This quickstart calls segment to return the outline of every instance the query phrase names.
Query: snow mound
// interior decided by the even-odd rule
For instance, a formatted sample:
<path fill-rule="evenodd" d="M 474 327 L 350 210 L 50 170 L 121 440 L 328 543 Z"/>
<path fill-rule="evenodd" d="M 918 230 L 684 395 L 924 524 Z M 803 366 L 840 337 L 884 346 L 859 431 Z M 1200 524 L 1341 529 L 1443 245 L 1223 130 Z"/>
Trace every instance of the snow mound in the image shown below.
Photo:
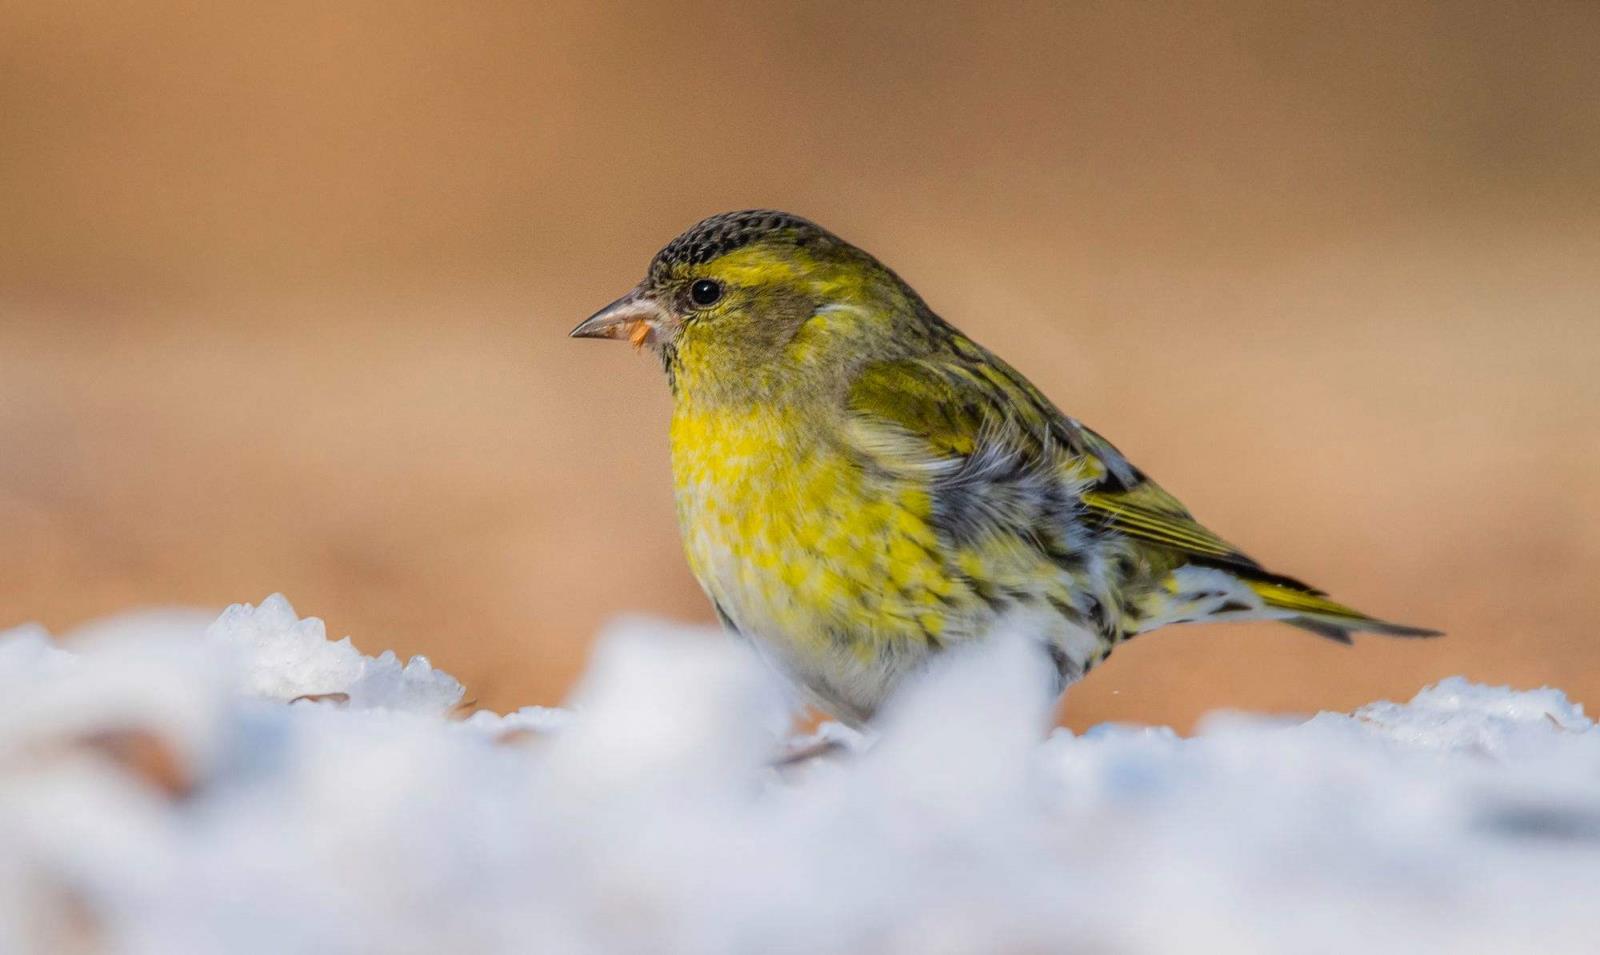
<path fill-rule="evenodd" d="M 286 598 L 277 593 L 264 600 L 258 608 L 244 603 L 229 607 L 205 632 L 209 640 L 233 649 L 242 668 L 244 692 L 254 696 L 287 702 L 300 697 L 343 694 L 354 707 L 445 711 L 461 701 L 463 686 L 449 675 L 432 668 L 426 657 L 415 656 L 403 666 L 390 650 L 375 659 L 361 655 L 347 637 L 337 642 L 328 641 L 322 620 L 315 618 L 300 619 Z"/>
<path fill-rule="evenodd" d="M 1556 689 L 1522 692 L 1447 679 L 1413 698 L 1295 723 L 1237 714 L 1215 716 L 1191 739 L 1161 728 L 1102 726 L 1082 736 L 1044 730 L 1051 703 L 1039 657 L 1019 634 L 944 658 L 886 710 L 872 740 L 838 726 L 821 730 L 844 754 L 775 769 L 789 706 L 783 689 L 743 646 L 716 633 L 632 619 L 608 629 L 568 707 L 455 717 L 462 686 L 420 658 L 366 657 L 278 598 L 232 608 L 203 631 L 184 615 L 143 616 L 62 647 L 36 626 L 0 633 L 0 952 L 258 953 L 613 952 L 1592 952 L 1600 918 L 1591 897 L 1600 862 L 1600 728 Z"/>

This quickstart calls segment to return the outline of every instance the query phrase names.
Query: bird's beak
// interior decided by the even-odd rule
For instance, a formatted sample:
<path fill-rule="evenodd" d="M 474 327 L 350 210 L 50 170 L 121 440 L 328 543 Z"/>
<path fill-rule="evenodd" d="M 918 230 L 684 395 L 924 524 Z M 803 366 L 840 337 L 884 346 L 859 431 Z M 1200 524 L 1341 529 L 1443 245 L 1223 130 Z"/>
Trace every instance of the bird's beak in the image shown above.
<path fill-rule="evenodd" d="M 660 340 L 667 331 L 668 314 L 655 301 L 639 290 L 635 290 L 604 307 L 574 328 L 569 337 L 578 338 L 627 339 L 637 348 Z"/>

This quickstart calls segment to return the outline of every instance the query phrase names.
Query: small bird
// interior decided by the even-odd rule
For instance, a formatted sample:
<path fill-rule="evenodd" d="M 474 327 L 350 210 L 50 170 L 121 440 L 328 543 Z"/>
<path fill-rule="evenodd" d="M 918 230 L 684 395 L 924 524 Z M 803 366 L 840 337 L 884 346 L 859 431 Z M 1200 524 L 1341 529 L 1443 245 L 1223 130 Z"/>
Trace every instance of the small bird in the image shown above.
<path fill-rule="evenodd" d="M 1413 638 L 1438 632 L 1373 619 L 1290 577 L 1271 572 L 1203 526 L 1105 439 L 1062 412 L 1016 370 L 939 317 L 907 283 L 869 254 L 801 217 L 767 209 L 712 215 L 678 236 L 656 254 L 642 283 L 574 328 L 572 337 L 624 339 L 658 354 L 675 400 L 669 433 L 677 516 L 690 567 L 726 628 L 744 636 L 837 719 L 865 723 L 902 680 L 943 649 L 983 638 L 1003 622 L 1038 635 L 1066 688 L 1130 637 L 1170 623 L 1275 619 L 1345 644 L 1354 630 Z"/>

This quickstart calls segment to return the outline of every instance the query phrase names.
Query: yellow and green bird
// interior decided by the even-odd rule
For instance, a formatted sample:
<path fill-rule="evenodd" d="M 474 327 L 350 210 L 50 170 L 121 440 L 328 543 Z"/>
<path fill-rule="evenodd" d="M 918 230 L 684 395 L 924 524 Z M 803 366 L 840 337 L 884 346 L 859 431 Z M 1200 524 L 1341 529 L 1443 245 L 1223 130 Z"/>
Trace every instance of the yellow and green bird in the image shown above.
<path fill-rule="evenodd" d="M 1178 622 L 1274 619 L 1347 644 L 1352 631 L 1423 637 L 1436 632 L 1376 620 L 1289 577 L 1272 573 L 1203 526 L 1102 437 L 1061 412 L 1017 371 L 942 319 L 901 278 L 870 255 L 800 216 L 754 209 L 709 217 L 674 239 L 654 257 L 643 282 L 575 328 L 574 337 L 626 339 L 658 353 L 676 401 L 669 432 L 678 518 L 689 565 L 726 626 L 749 639 L 833 714 L 852 723 L 866 721 L 901 680 L 942 649 L 982 638 L 1005 620 L 1038 634 L 1067 686 L 1130 636 Z"/>

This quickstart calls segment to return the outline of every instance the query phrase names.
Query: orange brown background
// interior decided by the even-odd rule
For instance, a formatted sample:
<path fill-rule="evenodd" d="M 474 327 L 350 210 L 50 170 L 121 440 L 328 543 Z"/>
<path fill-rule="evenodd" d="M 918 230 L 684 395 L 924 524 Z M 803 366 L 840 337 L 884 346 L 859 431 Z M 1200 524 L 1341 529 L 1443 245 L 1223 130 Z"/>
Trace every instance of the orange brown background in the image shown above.
<path fill-rule="evenodd" d="M 664 442 L 669 395 L 652 360 L 564 335 L 575 322 L 634 283 L 657 246 L 706 213 L 761 204 L 802 212 L 880 255 L 946 316 L 1017 364 L 1064 407 L 1109 436 L 1218 530 L 1267 562 L 1374 612 L 1451 631 L 1442 642 L 1363 641 L 1351 651 L 1274 626 L 1181 628 L 1134 641 L 1069 696 L 1064 719 L 1076 727 L 1107 719 L 1189 723 L 1218 706 L 1307 711 L 1400 696 L 1449 673 L 1600 698 L 1600 6 L 1593 3 L 705 4 L 470 2 L 107 3 L 0 0 L 0 626 L 37 618 L 58 631 L 105 613 L 148 604 L 220 605 L 280 591 L 365 649 L 426 653 L 496 709 L 561 699 L 601 621 L 623 610 L 711 620 L 678 552 Z"/>

